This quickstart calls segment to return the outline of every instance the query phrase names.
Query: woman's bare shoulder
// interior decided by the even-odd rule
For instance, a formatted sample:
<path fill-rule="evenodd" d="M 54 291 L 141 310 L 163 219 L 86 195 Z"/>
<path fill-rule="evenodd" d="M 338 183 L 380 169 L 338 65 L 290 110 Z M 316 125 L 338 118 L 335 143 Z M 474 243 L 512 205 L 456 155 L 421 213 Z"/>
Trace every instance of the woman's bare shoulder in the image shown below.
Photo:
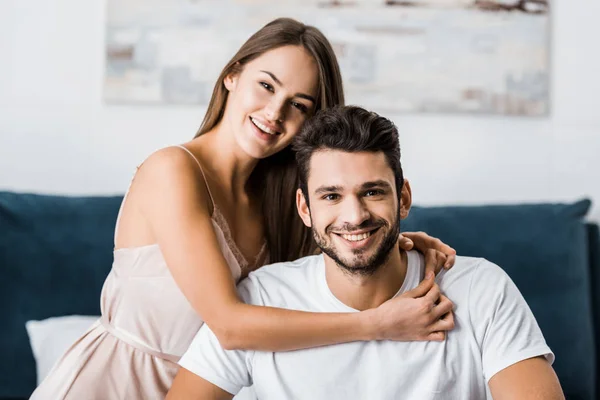
<path fill-rule="evenodd" d="M 136 191 L 144 194 L 144 198 L 168 201 L 177 201 L 181 207 L 190 204 L 209 204 L 209 196 L 205 182 L 197 161 L 183 149 L 175 146 L 170 146 L 159 150 L 150 155 L 138 168 L 134 181 Z"/>
<path fill-rule="evenodd" d="M 157 176 L 172 174 L 178 175 L 195 174 L 198 169 L 198 165 L 192 155 L 182 148 L 177 146 L 170 146 L 158 150 L 152 153 L 138 168 L 138 172 L 144 174 L 159 175 Z"/>

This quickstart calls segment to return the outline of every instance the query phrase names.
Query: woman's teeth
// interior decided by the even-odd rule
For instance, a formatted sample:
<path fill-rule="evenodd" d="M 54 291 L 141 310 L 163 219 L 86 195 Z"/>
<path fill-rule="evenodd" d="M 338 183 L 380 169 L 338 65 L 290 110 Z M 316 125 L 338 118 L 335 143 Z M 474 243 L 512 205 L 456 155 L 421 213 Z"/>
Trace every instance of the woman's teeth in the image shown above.
<path fill-rule="evenodd" d="M 268 134 L 273 135 L 279 133 L 269 128 L 253 118 L 251 118 L 251 121 L 261 130 Z"/>
<path fill-rule="evenodd" d="M 371 235 L 371 232 L 366 232 L 366 233 L 355 235 L 342 234 L 341 236 L 345 239 L 349 241 L 358 241 L 363 240 L 367 238 Z"/>

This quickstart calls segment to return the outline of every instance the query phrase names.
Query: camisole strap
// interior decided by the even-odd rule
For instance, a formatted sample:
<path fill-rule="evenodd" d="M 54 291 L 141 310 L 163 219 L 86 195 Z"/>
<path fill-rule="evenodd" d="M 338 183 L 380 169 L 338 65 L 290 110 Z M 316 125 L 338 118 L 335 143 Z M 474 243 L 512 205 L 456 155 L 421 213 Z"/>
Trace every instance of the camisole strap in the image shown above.
<path fill-rule="evenodd" d="M 132 178 L 125 193 L 118 212 L 115 226 L 114 237 L 114 247 L 116 250 L 116 243 L 117 235 L 123 207 L 129 193 L 135 174 L 142 164 L 137 166 Z M 200 162 L 189 149 L 182 145 L 175 145 L 174 147 L 180 148 L 187 152 L 195 161 L 200 169 L 205 182 L 206 187 L 212 204 L 213 210 L 215 207 L 215 203 L 207 180 Z"/>
<path fill-rule="evenodd" d="M 188 149 L 185 146 L 181 145 L 176 145 L 175 147 L 181 148 L 185 151 L 194 159 L 198 166 L 201 172 L 204 179 L 205 183 L 209 196 L 210 197 L 213 209 L 215 208 L 215 204 L 214 199 L 211 192 L 209 184 L 200 162 L 194 154 Z"/>
<path fill-rule="evenodd" d="M 116 246 L 117 235 L 123 207 L 128 195 L 135 176 L 135 174 L 139 168 L 139 166 L 137 166 L 132 177 L 130 181 L 127 189 L 124 195 L 121 203 L 119 209 L 116 220 L 114 234 L 114 249 L 116 249 L 117 245 Z"/>

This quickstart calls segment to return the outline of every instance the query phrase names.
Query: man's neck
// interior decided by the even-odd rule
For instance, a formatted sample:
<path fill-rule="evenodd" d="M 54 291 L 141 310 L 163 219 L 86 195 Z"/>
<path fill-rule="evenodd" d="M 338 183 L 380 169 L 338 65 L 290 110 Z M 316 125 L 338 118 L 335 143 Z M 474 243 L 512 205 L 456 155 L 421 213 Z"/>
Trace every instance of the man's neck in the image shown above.
<path fill-rule="evenodd" d="M 374 274 L 365 276 L 358 274 L 352 274 L 338 266 L 334 260 L 324 254 L 327 285 L 335 297 L 348 306 L 360 311 L 377 307 L 394 296 L 400 290 L 406 276 L 408 261 L 408 255 L 396 245 L 392 250 L 389 258 Z"/>

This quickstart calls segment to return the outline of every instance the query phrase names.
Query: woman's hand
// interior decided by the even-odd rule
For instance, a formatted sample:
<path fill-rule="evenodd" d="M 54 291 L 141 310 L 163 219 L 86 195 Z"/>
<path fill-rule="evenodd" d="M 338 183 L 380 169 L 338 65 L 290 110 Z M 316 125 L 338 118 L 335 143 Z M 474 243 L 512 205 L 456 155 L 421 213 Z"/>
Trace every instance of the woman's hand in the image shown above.
<path fill-rule="evenodd" d="M 449 269 L 454 265 L 456 257 L 456 251 L 438 239 L 430 236 L 424 232 L 403 232 L 399 238 L 399 244 L 400 248 L 406 251 L 412 250 L 413 248 L 425 255 L 425 274 L 432 272 L 437 275 L 443 269 Z"/>
<path fill-rule="evenodd" d="M 443 341 L 446 336 L 446 331 L 454 329 L 453 303 L 446 297 L 441 294 L 439 286 L 434 282 L 434 273 L 428 272 L 424 280 L 415 288 L 395 298 L 388 300 L 373 311 L 376 332 L 375 337 L 379 340 L 410 341 Z"/>

